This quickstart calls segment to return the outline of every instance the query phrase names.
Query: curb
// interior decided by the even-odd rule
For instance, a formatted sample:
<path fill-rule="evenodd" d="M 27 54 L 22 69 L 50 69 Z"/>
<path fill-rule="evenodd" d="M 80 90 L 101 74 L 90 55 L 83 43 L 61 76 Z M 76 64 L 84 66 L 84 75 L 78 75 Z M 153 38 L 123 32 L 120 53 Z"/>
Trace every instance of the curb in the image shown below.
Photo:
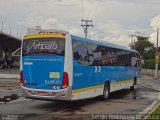
<path fill-rule="evenodd" d="M 15 78 L 17 77 L 13 78 L 13 77 L 8 78 L 0 77 L 0 79 L 4 79 L 5 80 L 10 79 L 19 80 L 21 78 Z"/>
<path fill-rule="evenodd" d="M 6 78 L 0 77 L 0 81 L 2 79 L 6 80 L 9 79 L 19 80 L 21 78 L 12 78 L 14 77 Z"/>
<path fill-rule="evenodd" d="M 148 88 L 156 91 L 160 92 L 160 90 L 150 87 L 146 85 L 143 85 L 139 83 L 140 86 Z"/>
<path fill-rule="evenodd" d="M 17 74 L 0 74 L 0 79 L 19 79 L 20 76 Z"/>
<path fill-rule="evenodd" d="M 16 85 L 0 85 L 0 87 L 11 87 L 16 88 L 20 88 L 20 86 Z"/>
<path fill-rule="evenodd" d="M 154 107 L 148 114 L 152 114 L 158 107 L 160 105 L 160 101 L 158 101 L 158 102 Z"/>
<path fill-rule="evenodd" d="M 0 79 L 16 79 L 17 80 L 21 78 L 17 77 L 1 77 L 0 75 Z"/>
<path fill-rule="evenodd" d="M 141 120 L 145 120 L 148 114 L 149 116 L 160 104 L 160 100 L 157 100 L 155 101 L 150 105 L 143 111 L 138 114 L 140 115 L 144 115 L 144 118 Z"/>

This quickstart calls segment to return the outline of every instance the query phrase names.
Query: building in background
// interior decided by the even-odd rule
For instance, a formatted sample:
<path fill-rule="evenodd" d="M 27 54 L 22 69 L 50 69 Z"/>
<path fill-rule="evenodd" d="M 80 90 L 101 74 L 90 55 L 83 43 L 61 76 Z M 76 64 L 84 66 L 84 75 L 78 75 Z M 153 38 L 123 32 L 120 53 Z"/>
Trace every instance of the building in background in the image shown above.
<path fill-rule="evenodd" d="M 9 34 L 2 32 L 0 32 L 0 68 L 9 67 L 13 67 L 18 66 L 19 60 L 20 58 L 17 56 L 12 56 L 12 53 L 18 49 L 18 47 L 19 49 L 21 45 L 21 41 L 20 39 L 13 36 Z"/>

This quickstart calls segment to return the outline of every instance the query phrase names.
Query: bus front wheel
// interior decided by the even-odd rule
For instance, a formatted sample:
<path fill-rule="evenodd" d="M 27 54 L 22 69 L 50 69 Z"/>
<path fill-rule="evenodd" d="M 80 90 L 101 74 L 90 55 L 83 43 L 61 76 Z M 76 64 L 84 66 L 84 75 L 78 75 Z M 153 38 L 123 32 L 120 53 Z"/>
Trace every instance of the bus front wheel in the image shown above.
<path fill-rule="evenodd" d="M 103 100 L 107 100 L 109 98 L 110 92 L 110 86 L 108 82 L 107 81 L 104 85 L 103 94 Z"/>

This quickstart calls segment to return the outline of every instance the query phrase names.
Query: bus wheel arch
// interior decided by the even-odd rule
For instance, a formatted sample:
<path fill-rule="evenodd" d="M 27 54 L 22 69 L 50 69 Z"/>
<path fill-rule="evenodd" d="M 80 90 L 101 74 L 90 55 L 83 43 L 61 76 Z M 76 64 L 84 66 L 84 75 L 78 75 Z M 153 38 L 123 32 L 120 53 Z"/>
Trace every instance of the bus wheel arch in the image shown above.
<path fill-rule="evenodd" d="M 107 80 L 104 84 L 103 92 L 102 99 L 105 100 L 109 99 L 110 91 L 110 82 L 108 81 Z"/>

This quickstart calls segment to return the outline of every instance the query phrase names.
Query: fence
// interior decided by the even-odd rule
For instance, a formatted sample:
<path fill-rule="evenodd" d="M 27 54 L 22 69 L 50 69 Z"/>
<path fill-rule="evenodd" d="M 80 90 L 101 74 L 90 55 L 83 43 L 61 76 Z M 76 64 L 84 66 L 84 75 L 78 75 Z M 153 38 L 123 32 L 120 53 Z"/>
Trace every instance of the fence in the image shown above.
<path fill-rule="evenodd" d="M 147 59 L 149 60 L 144 60 L 144 65 L 141 67 L 148 69 L 155 69 L 155 59 Z M 158 67 L 159 69 L 160 71 L 160 63 Z"/>

